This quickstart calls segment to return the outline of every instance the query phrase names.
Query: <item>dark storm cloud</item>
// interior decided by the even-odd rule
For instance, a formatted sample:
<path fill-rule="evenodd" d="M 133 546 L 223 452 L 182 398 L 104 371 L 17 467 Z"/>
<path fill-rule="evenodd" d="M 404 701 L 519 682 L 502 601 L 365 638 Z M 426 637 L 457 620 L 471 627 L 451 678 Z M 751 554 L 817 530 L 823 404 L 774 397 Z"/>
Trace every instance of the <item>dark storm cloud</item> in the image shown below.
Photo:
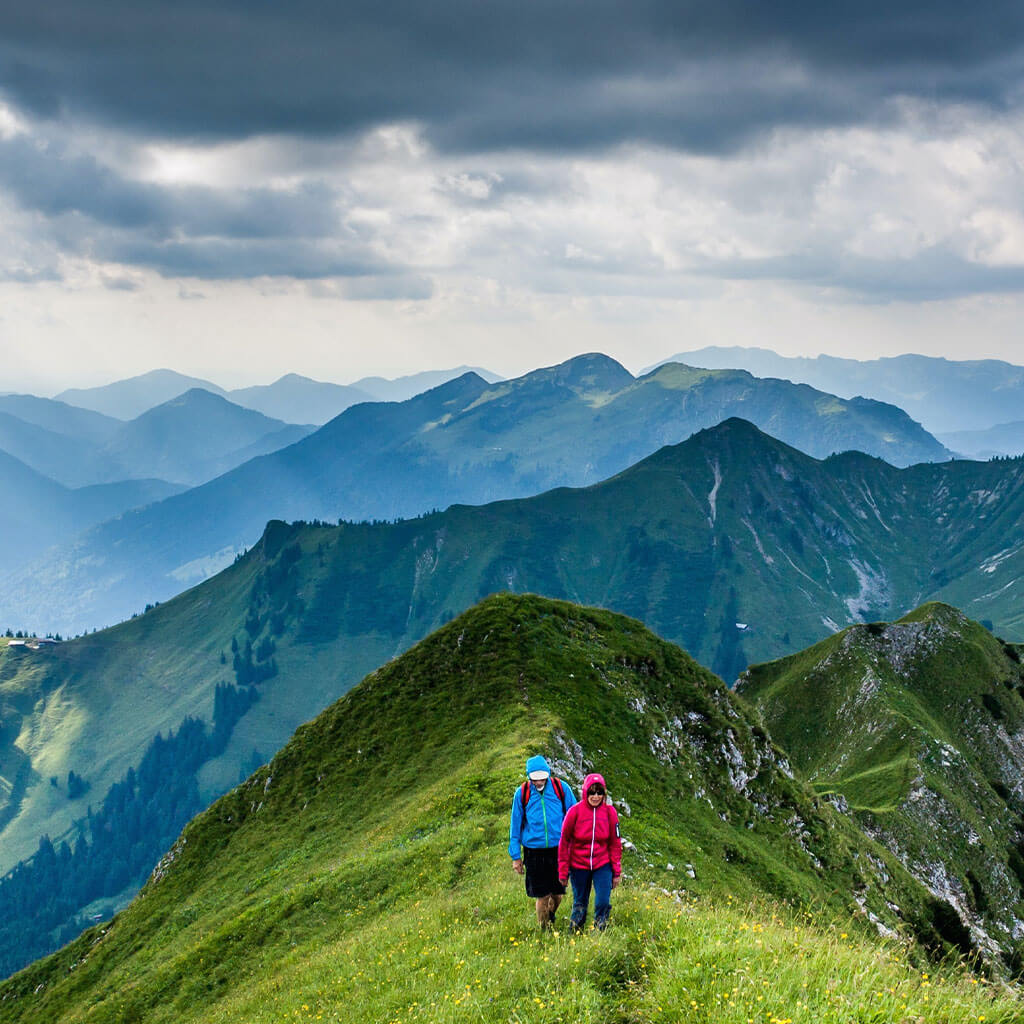
<path fill-rule="evenodd" d="M 45 117 L 60 111 L 155 136 L 237 137 L 266 132 L 325 135 L 358 131 L 381 121 L 420 120 L 435 143 L 449 148 L 480 149 L 518 145 L 572 150 L 640 138 L 695 149 L 726 150 L 773 125 L 845 123 L 882 116 L 885 99 L 897 95 L 977 102 L 999 108 L 1012 101 L 1021 80 L 1024 4 L 1000 0 L 975 7 L 947 0 L 849 3 L 679 0 L 501 0 L 423 0 L 279 3 L 223 0 L 177 3 L 136 0 L 52 0 L 44 4 L 5 0 L 0 12 L 0 86 L 23 108 Z"/>
<path fill-rule="evenodd" d="M 65 253 L 153 269 L 165 275 L 220 279 L 274 276 L 304 278 L 392 273 L 367 252 L 365 243 L 345 232 L 335 208 L 336 193 L 320 183 L 307 183 L 287 191 L 266 188 L 218 189 L 196 186 L 165 186 L 127 179 L 87 155 L 69 155 L 60 147 L 21 135 L 0 142 L 0 188 L 12 196 L 23 210 L 42 214 L 49 238 Z"/>
<path fill-rule="evenodd" d="M 252 189 L 224 190 L 195 186 L 169 186 L 129 180 L 89 155 L 70 155 L 59 145 L 41 143 L 23 134 L 0 142 L 0 185 L 24 207 L 52 218 L 77 213 L 103 225 L 126 228 L 145 228 L 163 236 L 176 232 L 256 238 L 288 236 L 325 237 L 337 233 L 337 216 L 333 211 L 334 193 L 321 184 L 307 184 L 292 190 Z"/>
<path fill-rule="evenodd" d="M 167 277 L 195 277 L 207 280 L 223 280 L 262 277 L 285 277 L 308 279 L 389 274 L 389 268 L 364 256 L 337 251 L 336 247 L 299 240 L 210 239 L 151 241 L 135 235 L 93 239 L 93 255 L 105 260 L 154 270 Z"/>

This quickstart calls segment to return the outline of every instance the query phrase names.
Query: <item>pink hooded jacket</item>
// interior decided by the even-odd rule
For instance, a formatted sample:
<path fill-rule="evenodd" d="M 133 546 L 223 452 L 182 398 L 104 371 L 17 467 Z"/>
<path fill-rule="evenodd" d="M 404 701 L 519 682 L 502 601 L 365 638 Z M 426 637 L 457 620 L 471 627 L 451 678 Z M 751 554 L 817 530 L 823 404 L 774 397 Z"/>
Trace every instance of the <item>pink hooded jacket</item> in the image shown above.
<path fill-rule="evenodd" d="M 558 850 L 558 879 L 568 879 L 570 868 L 592 870 L 611 864 L 613 876 L 618 877 L 621 873 L 621 844 L 618 815 L 614 808 L 607 800 L 595 808 L 587 803 L 587 793 L 594 782 L 606 787 L 601 774 L 593 773 L 585 777 L 580 800 L 571 807 L 564 818 Z"/>

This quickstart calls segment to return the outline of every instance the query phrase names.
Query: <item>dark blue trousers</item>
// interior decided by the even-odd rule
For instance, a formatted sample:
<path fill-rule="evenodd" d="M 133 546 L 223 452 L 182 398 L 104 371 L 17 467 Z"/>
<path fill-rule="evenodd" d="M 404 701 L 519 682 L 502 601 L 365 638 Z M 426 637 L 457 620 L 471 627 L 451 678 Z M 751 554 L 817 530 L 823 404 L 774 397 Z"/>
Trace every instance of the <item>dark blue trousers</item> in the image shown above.
<path fill-rule="evenodd" d="M 573 906 L 571 914 L 571 925 L 576 930 L 582 929 L 586 921 L 591 890 L 593 887 L 594 895 L 594 922 L 596 927 L 603 930 L 607 924 L 611 909 L 612 869 L 610 863 L 592 871 L 588 869 L 570 869 L 570 877 L 573 893 Z"/>

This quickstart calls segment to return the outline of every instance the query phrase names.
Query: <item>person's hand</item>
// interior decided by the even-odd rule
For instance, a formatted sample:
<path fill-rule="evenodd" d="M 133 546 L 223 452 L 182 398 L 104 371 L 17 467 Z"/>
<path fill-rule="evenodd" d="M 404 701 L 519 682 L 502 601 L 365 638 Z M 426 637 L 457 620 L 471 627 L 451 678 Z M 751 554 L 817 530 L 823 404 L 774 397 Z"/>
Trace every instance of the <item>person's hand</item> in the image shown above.
<path fill-rule="evenodd" d="M 563 879 L 559 878 L 559 883 L 563 888 L 567 886 L 569 881 L 568 878 Z"/>
<path fill-rule="evenodd" d="M 611 887 L 613 890 L 618 887 L 620 880 L 620 876 L 613 876 L 611 884 Z"/>
<path fill-rule="evenodd" d="M 524 873 L 524 869 L 523 862 L 521 858 L 517 858 L 512 861 L 512 866 L 516 873 L 521 875 Z"/>

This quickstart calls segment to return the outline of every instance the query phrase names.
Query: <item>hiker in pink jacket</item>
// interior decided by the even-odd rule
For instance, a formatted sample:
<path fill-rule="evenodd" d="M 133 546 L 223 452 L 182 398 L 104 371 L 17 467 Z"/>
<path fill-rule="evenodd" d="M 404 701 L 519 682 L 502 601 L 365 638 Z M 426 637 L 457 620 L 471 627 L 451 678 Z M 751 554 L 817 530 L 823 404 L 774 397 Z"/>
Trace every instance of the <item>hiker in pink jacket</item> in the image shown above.
<path fill-rule="evenodd" d="M 594 772 L 584 779 L 581 799 L 569 809 L 563 822 L 558 851 L 558 877 L 562 886 L 571 879 L 574 899 L 570 925 L 577 931 L 582 929 L 586 920 L 591 888 L 595 893 L 594 924 L 602 931 L 607 924 L 611 907 L 610 897 L 612 889 L 617 887 L 621 874 L 621 843 L 617 813 L 607 798 L 604 777 Z"/>

